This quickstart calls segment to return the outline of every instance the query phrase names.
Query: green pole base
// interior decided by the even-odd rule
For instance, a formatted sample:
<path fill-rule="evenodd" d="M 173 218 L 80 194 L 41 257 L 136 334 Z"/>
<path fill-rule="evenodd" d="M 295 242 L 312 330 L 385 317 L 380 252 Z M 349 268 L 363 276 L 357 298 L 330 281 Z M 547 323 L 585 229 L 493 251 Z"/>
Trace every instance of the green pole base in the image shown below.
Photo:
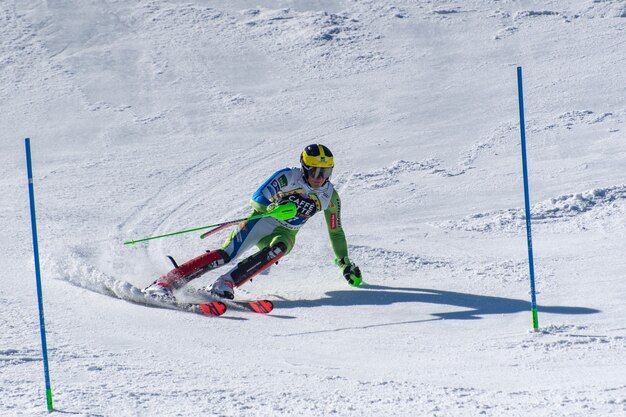
<path fill-rule="evenodd" d="M 46 389 L 47 405 L 48 411 L 50 412 L 54 411 L 53 404 L 52 396 L 52 392 L 51 389 Z"/>

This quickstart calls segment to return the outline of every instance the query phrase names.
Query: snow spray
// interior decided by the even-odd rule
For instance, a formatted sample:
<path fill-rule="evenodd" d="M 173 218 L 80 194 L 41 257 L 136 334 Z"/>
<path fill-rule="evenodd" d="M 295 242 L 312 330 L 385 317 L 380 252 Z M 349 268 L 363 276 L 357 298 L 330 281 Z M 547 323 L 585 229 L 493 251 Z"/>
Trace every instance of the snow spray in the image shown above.
<path fill-rule="evenodd" d="M 525 212 L 528 250 L 531 292 L 531 306 L 533 326 L 533 330 L 538 330 L 538 316 L 537 311 L 534 272 L 534 267 L 532 243 L 531 220 L 530 204 L 528 178 L 525 125 L 523 97 L 522 74 L 522 67 L 517 67 L 518 94 L 519 102 L 520 129 L 521 137 L 522 167 L 525 198 Z"/>
<path fill-rule="evenodd" d="M 49 412 L 53 411 L 53 405 L 48 363 L 46 337 L 42 294 L 40 266 L 37 234 L 35 210 L 34 188 L 33 184 L 32 165 L 30 147 L 30 139 L 26 137 L 25 142 L 27 166 L 28 179 L 30 203 L 30 209 L 32 233 L 34 255 L 36 282 L 38 301 L 40 328 L 42 349 L 44 368 L 45 383 L 47 406 Z"/>

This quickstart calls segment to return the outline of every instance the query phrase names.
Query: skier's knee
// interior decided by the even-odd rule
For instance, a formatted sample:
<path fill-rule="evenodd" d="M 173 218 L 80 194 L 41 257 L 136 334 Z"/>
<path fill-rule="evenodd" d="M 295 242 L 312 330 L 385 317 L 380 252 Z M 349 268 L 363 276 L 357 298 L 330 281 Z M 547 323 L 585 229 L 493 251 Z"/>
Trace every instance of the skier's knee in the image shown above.
<path fill-rule="evenodd" d="M 281 241 L 278 241 L 278 242 L 272 245 L 271 246 L 272 249 L 277 248 L 281 249 L 282 252 L 285 253 L 288 251 L 288 246 L 285 242 Z"/>
<path fill-rule="evenodd" d="M 210 251 L 212 250 L 207 250 L 207 253 L 214 252 L 220 255 L 224 264 L 228 264 L 231 260 L 231 258 L 227 252 L 221 249 L 217 249 L 217 250 Z"/>
<path fill-rule="evenodd" d="M 280 249 L 285 255 L 288 254 L 293 246 L 293 244 L 290 240 L 279 237 L 277 237 L 270 242 L 269 248 L 280 248 Z"/>

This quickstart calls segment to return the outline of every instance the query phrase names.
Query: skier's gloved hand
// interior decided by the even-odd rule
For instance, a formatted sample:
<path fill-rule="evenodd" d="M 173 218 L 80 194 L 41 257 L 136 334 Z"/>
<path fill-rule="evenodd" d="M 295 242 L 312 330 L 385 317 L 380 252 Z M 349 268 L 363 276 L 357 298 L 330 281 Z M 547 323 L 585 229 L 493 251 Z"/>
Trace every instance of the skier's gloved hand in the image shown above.
<path fill-rule="evenodd" d="M 280 204 L 272 206 L 273 203 L 269 205 L 266 214 L 276 219 L 286 221 L 291 219 L 297 216 L 298 212 L 295 203 L 289 201 L 285 201 Z"/>
<path fill-rule="evenodd" d="M 271 200 L 271 203 L 267 206 L 266 211 L 268 213 L 274 210 L 278 207 L 283 204 L 286 204 L 288 201 L 284 199 L 284 196 L 282 192 L 278 192 Z"/>
<path fill-rule="evenodd" d="M 350 285 L 355 287 L 361 285 L 362 281 L 362 276 L 359 268 L 355 264 L 351 263 L 348 257 L 343 257 L 345 258 L 335 260 L 335 263 L 341 268 L 343 276 Z"/>

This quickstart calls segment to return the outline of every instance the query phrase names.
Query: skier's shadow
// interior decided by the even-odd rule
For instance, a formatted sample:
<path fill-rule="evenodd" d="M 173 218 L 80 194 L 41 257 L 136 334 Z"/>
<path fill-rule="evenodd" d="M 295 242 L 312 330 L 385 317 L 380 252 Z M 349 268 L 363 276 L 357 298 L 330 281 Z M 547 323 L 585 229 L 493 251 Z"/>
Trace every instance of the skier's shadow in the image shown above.
<path fill-rule="evenodd" d="M 454 320 L 474 320 L 486 315 L 509 314 L 531 311 L 530 301 L 516 299 L 429 289 L 402 287 L 394 287 L 364 284 L 356 290 L 334 291 L 326 293 L 326 297 L 314 300 L 276 300 L 275 304 L 277 309 L 302 308 L 328 306 L 388 305 L 399 303 L 423 303 L 462 307 L 461 311 L 430 313 L 439 319 Z M 583 307 L 561 306 L 548 306 L 538 305 L 537 308 L 540 313 L 575 315 L 582 314 L 596 314 L 601 310 Z"/>

